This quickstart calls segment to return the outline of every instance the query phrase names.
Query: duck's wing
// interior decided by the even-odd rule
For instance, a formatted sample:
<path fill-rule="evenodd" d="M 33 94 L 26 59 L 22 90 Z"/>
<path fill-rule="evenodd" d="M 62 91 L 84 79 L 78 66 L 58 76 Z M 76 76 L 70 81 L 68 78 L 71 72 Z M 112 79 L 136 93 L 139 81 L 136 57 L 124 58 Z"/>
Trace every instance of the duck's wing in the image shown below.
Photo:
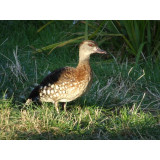
<path fill-rule="evenodd" d="M 63 83 L 65 81 L 70 81 L 72 78 L 73 80 L 75 68 L 69 67 L 63 67 L 65 68 L 61 68 L 56 70 L 52 72 L 44 78 L 40 84 L 41 85 L 39 85 L 33 89 L 28 98 L 29 99 L 32 101 L 35 101 L 39 99 L 39 95 L 41 87 L 45 87 L 45 86 L 47 87 L 51 85 L 56 83 L 57 84 Z"/>

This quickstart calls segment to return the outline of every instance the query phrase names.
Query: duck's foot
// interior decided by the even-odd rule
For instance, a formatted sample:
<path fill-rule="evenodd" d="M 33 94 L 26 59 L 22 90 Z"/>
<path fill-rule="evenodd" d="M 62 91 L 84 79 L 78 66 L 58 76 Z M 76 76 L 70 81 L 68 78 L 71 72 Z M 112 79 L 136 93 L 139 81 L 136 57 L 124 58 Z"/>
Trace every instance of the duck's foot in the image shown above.
<path fill-rule="evenodd" d="M 63 108 L 66 113 L 66 110 L 67 102 L 63 102 L 62 105 Z"/>
<path fill-rule="evenodd" d="M 58 114 L 59 114 L 58 103 L 59 102 L 55 102 L 54 106 L 55 104 L 55 108 Z"/>

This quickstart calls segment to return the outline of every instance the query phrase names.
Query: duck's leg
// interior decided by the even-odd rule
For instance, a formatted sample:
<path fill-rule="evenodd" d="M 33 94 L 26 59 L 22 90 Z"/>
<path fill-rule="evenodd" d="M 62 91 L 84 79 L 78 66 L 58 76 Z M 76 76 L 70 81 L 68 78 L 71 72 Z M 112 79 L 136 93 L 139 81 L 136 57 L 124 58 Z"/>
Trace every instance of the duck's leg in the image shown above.
<path fill-rule="evenodd" d="M 55 108 L 58 114 L 59 114 L 58 103 L 59 102 L 55 102 L 55 104 L 54 102 Z"/>
<path fill-rule="evenodd" d="M 65 112 L 66 112 L 66 110 L 67 102 L 63 102 L 62 105 Z"/>

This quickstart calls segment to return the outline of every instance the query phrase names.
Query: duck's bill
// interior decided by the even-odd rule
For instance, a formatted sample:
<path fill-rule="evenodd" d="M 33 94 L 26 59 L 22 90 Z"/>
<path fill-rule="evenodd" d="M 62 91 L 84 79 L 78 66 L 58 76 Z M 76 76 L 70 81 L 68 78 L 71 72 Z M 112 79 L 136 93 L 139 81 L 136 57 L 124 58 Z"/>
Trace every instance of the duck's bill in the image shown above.
<path fill-rule="evenodd" d="M 105 54 L 107 54 L 107 52 L 99 48 L 97 48 L 96 53 Z"/>

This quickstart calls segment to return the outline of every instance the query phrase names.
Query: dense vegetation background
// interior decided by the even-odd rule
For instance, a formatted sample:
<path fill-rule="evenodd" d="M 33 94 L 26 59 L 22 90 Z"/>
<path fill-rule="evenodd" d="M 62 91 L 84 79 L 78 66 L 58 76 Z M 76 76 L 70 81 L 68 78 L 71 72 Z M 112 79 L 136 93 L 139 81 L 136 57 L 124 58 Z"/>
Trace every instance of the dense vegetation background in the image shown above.
<path fill-rule="evenodd" d="M 158 21 L 104 21 L 0 21 L 0 28 L 1 32 L 0 41 L 0 127 L 0 139 L 160 139 L 160 116 L 159 112 L 160 106 L 160 22 Z M 50 72 L 57 68 L 65 66 L 76 66 L 78 61 L 78 44 L 85 39 L 91 39 L 97 42 L 100 47 L 108 52 L 107 56 L 92 55 L 91 60 L 91 65 L 94 72 L 94 79 L 92 87 L 88 93 L 75 101 L 67 104 L 67 114 L 61 109 L 60 115 L 56 113 L 53 104 L 48 104 L 44 103 L 42 106 L 32 105 L 26 108 L 24 105 L 25 100 L 33 88 Z"/>

